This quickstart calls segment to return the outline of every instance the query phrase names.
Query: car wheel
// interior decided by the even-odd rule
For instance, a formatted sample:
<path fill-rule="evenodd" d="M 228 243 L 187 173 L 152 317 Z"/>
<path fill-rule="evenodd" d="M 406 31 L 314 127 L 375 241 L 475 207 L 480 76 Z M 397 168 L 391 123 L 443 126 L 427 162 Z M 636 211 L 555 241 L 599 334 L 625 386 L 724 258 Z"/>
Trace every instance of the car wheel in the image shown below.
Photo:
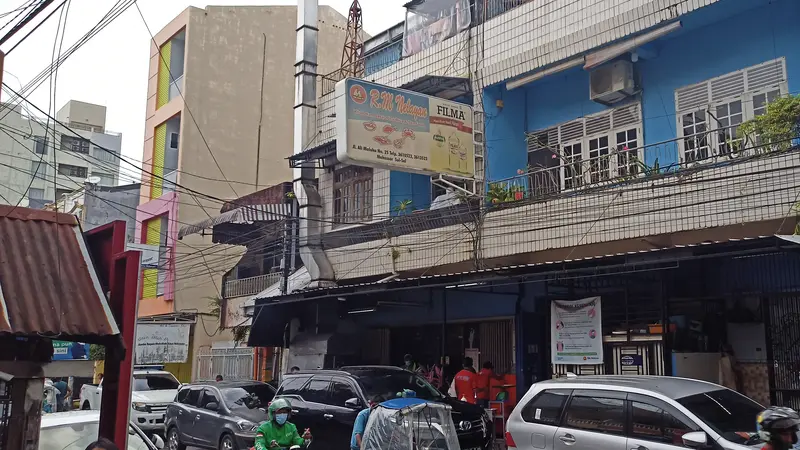
<path fill-rule="evenodd" d="M 84 402 L 81 408 L 83 410 L 90 410 L 91 408 L 89 402 Z"/>
<path fill-rule="evenodd" d="M 239 450 L 233 438 L 230 434 L 223 434 L 220 440 L 219 446 L 219 450 Z"/>
<path fill-rule="evenodd" d="M 168 431 L 167 436 L 167 442 L 168 450 L 185 450 L 186 446 L 181 443 L 179 435 L 177 428 L 173 427 Z"/>

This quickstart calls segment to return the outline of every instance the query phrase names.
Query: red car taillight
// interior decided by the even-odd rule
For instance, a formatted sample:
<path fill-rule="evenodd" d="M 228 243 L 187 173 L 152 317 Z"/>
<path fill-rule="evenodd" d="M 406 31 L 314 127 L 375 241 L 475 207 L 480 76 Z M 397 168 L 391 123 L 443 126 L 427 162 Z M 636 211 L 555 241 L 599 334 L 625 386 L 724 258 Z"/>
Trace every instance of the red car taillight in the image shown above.
<path fill-rule="evenodd" d="M 516 447 L 516 445 L 510 432 L 506 431 L 505 436 L 505 441 L 506 445 L 509 450 L 513 448 L 514 450 Z"/>

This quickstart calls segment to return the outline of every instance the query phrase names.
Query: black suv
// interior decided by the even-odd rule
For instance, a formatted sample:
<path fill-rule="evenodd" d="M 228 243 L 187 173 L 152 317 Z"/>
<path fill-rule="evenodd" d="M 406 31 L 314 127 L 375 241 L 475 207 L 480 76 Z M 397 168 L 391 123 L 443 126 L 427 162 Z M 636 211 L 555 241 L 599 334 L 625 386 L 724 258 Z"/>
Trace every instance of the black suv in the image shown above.
<path fill-rule="evenodd" d="M 459 443 L 462 450 L 483 450 L 491 447 L 494 430 L 493 425 L 481 407 L 456 400 L 441 393 L 420 376 L 399 368 L 386 366 L 359 366 L 355 367 L 345 367 L 339 370 L 316 370 L 285 375 L 276 395 L 289 400 L 293 410 L 291 421 L 301 430 L 309 428 L 316 442 L 324 442 L 332 448 L 345 448 L 349 444 L 355 419 L 358 413 L 368 406 L 368 401 L 377 395 L 387 401 L 405 390 L 413 390 L 418 398 L 443 403 L 452 406 L 452 418 L 458 432 Z"/>
<path fill-rule="evenodd" d="M 253 445 L 256 431 L 259 424 L 267 420 L 266 410 L 275 393 L 275 388 L 268 384 L 256 381 L 224 381 L 222 382 L 199 382 L 181 386 L 174 402 L 167 407 L 165 419 L 167 446 L 169 450 L 183 450 L 188 446 L 225 450 L 249 449 Z"/>

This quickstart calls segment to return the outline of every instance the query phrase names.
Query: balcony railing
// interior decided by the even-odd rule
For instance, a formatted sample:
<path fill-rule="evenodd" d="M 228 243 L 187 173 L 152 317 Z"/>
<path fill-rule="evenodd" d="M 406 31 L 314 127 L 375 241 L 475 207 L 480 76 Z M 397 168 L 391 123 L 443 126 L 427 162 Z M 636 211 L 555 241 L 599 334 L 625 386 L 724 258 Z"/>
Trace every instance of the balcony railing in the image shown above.
<path fill-rule="evenodd" d="M 169 100 L 172 100 L 173 98 L 181 96 L 184 89 L 183 83 L 184 79 L 184 75 L 182 75 L 170 83 L 169 88 Z"/>
<path fill-rule="evenodd" d="M 598 149 L 590 151 L 597 156 L 588 157 L 584 154 L 569 154 L 560 149 L 537 150 L 550 152 L 552 164 L 546 167 L 539 165 L 518 170 L 519 175 L 489 183 L 487 200 L 494 204 L 510 203 L 523 200 L 544 200 L 560 196 L 576 195 L 581 192 L 607 188 L 628 183 L 651 180 L 669 175 L 688 175 L 707 168 L 735 164 L 756 158 L 796 149 L 800 146 L 800 135 L 789 142 L 765 144 L 758 139 L 737 136 L 734 126 L 695 134 L 634 148 L 624 147 L 617 149 Z"/>
<path fill-rule="evenodd" d="M 282 274 L 279 272 L 241 279 L 229 280 L 225 283 L 225 298 L 231 298 L 254 295 L 264 290 L 270 286 L 280 281 Z"/>
<path fill-rule="evenodd" d="M 474 0 L 473 7 L 474 14 L 473 17 L 473 23 L 476 24 L 485 22 L 505 12 L 534 0 Z"/>

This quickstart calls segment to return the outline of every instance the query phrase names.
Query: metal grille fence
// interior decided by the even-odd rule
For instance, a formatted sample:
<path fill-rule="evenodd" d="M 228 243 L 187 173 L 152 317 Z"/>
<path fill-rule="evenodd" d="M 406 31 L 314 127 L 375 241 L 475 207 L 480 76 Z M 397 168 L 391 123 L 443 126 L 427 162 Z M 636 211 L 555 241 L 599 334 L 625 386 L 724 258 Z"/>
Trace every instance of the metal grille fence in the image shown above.
<path fill-rule="evenodd" d="M 8 449 L 8 444 L 7 446 L 9 421 L 11 414 L 11 400 L 12 382 L 0 380 L 0 450 L 4 450 Z"/>
<path fill-rule="evenodd" d="M 222 375 L 225 380 L 248 380 L 253 379 L 254 357 L 254 349 L 249 347 L 238 347 L 234 348 L 202 348 L 197 356 L 197 366 L 196 380 L 212 380 L 218 375 Z"/>

